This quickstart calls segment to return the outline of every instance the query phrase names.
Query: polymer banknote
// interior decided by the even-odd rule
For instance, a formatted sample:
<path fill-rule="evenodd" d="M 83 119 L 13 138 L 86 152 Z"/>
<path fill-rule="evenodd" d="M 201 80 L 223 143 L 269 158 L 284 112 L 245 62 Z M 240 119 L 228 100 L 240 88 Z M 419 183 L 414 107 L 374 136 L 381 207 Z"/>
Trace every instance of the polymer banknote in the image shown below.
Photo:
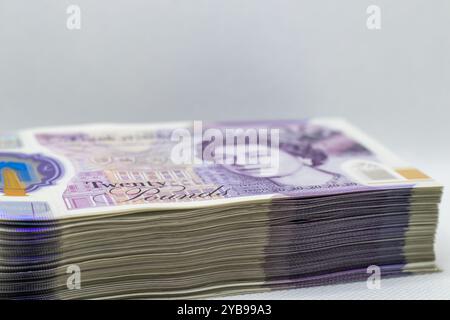
<path fill-rule="evenodd" d="M 242 203 L 291 198 L 302 198 L 397 188 L 417 189 L 441 186 L 426 174 L 401 160 L 391 152 L 353 126 L 341 119 L 311 119 L 300 121 L 221 122 L 210 123 L 190 122 L 155 124 L 100 124 L 24 130 L 8 140 L 8 148 L 0 149 L 0 189 L 3 217 L 16 210 L 41 219 L 55 218 L 59 219 L 118 212 L 163 210 L 217 206 L 233 203 Z"/>

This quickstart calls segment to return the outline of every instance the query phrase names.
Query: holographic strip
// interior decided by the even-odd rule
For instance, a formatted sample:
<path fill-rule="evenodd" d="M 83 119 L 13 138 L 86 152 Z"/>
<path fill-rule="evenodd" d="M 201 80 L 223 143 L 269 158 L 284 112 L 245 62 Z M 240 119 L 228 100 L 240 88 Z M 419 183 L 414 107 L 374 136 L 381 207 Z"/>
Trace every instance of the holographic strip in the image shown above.
<path fill-rule="evenodd" d="M 22 222 L 29 221 L 36 221 L 51 220 L 53 216 L 49 206 L 46 202 L 0 202 L 0 221 L 18 221 Z"/>

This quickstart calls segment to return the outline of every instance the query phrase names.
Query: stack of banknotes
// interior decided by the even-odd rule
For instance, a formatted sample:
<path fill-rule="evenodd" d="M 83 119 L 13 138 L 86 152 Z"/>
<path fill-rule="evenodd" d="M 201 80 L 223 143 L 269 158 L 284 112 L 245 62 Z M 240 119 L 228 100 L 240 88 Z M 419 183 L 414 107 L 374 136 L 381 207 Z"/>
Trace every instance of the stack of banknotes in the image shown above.
<path fill-rule="evenodd" d="M 33 129 L 0 136 L 0 297 L 16 299 L 103 299 L 194 298 L 331 284 L 352 281 L 365 281 L 376 271 L 381 278 L 436 271 L 433 247 L 442 187 L 423 172 L 405 163 L 377 142 L 342 119 L 318 119 L 293 121 L 218 122 L 214 123 L 198 122 L 123 125 L 105 124 Z"/>

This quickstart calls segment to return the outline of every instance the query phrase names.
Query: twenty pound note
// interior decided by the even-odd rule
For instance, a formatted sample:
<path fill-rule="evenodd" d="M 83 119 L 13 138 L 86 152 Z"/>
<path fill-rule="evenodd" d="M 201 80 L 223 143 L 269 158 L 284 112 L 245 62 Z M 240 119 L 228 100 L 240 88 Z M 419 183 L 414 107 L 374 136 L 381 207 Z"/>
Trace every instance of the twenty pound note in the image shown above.
<path fill-rule="evenodd" d="M 0 218 L 7 219 L 10 214 L 20 212 L 24 219 L 66 218 L 97 214 L 195 208 L 292 198 L 304 198 L 356 192 L 402 188 L 441 187 L 425 174 L 403 162 L 381 145 L 342 119 L 310 119 L 295 121 L 222 122 L 207 123 L 201 121 L 155 124 L 101 124 L 25 130 L 14 135 L 0 136 Z"/>

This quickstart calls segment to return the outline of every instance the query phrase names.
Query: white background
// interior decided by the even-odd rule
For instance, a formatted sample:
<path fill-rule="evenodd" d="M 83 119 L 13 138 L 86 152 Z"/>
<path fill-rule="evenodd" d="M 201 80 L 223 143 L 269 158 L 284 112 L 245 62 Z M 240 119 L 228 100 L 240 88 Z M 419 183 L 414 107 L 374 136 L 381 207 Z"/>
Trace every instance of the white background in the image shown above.
<path fill-rule="evenodd" d="M 450 90 L 450 0 L 400 0 L 214 0 L 0 0 L 0 131 L 5 132 L 27 127 L 96 122 L 150 122 L 172 120 L 286 119 L 320 116 L 342 116 L 363 129 L 404 158 L 445 184 L 449 186 Z M 359 283 L 247 296 L 274 298 L 450 298 L 450 241 L 449 196 L 445 193 L 437 239 L 437 259 L 444 273 L 383 281 L 381 290 L 368 290 L 364 283 Z M 81 7 L 81 29 L 73 31 L 66 29 L 66 9 L 70 3 Z M 374 4 L 381 8 L 381 30 L 368 30 L 366 26 L 366 8 Z"/>

